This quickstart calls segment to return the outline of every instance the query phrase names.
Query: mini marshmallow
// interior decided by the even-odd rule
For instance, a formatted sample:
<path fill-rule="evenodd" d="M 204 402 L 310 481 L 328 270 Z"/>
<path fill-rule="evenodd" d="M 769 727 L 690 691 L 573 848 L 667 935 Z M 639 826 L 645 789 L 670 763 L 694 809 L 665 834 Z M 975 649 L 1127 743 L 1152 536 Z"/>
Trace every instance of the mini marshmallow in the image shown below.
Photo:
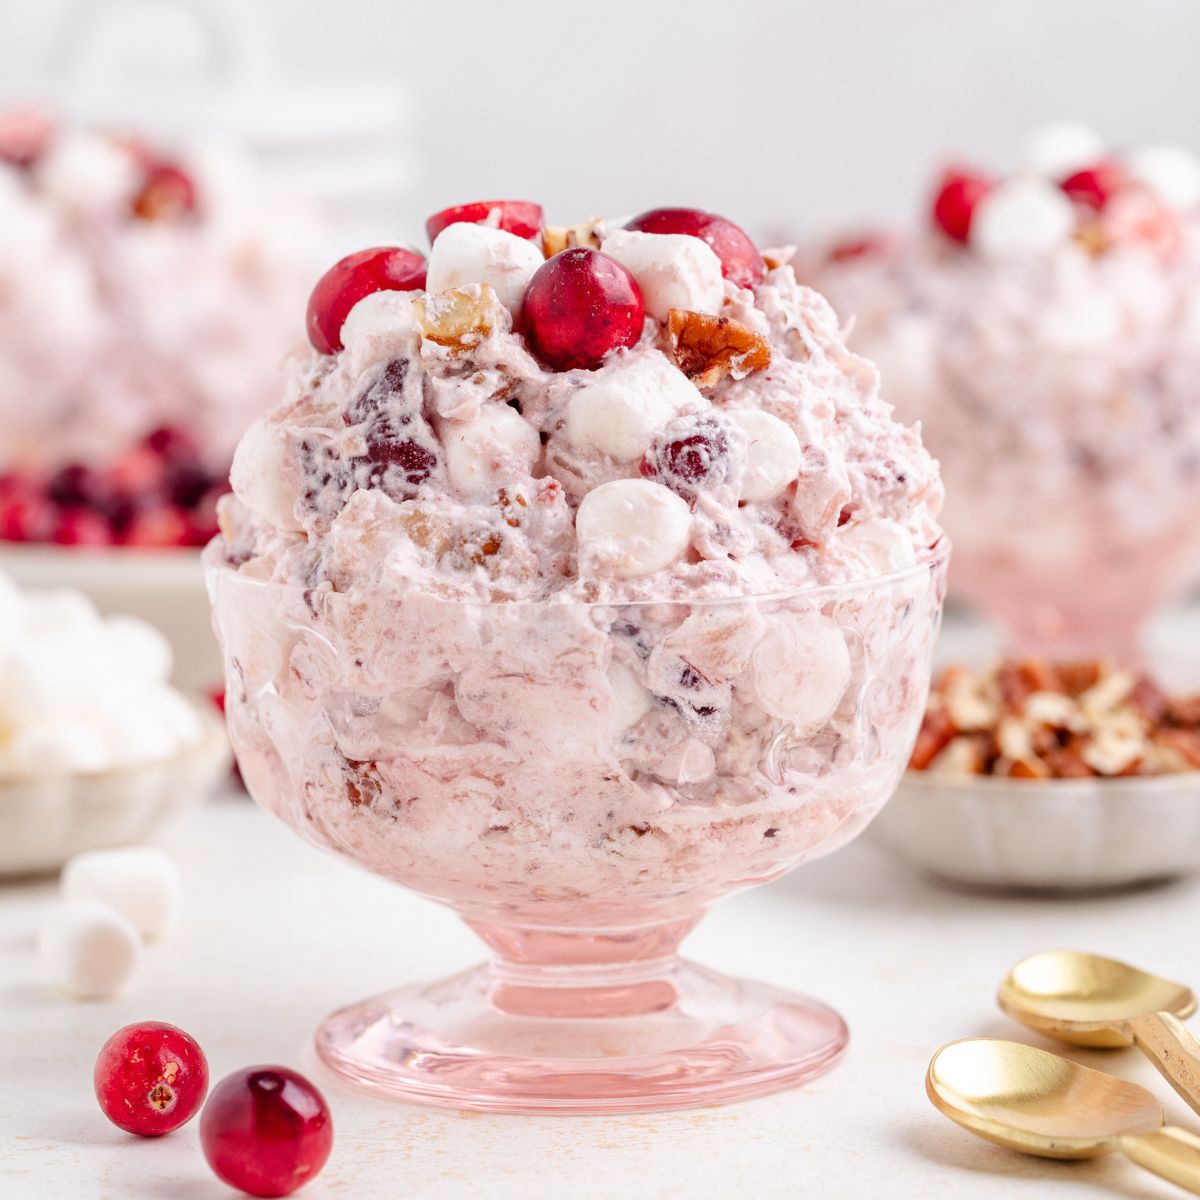
<path fill-rule="evenodd" d="M 83 999 L 105 999 L 117 995 L 132 977 L 140 962 L 142 947 L 136 929 L 126 917 L 106 904 L 90 899 L 73 899 L 59 904 L 46 916 L 37 933 L 37 955 L 50 980 L 71 995 Z"/>
<path fill-rule="evenodd" d="M 1059 121 L 1046 124 L 1033 130 L 1027 137 L 1019 157 L 1019 164 L 1026 171 L 1058 182 L 1080 170 L 1092 165 L 1104 157 L 1105 145 L 1099 134 L 1085 124 L 1071 121 Z"/>
<path fill-rule="evenodd" d="M 1130 151 L 1124 157 L 1125 165 L 1133 177 L 1151 190 L 1166 204 L 1174 209 L 1187 210 L 1200 206 L 1200 158 L 1185 148 L 1171 145 L 1144 146 Z"/>
<path fill-rule="evenodd" d="M 621 262 L 634 276 L 642 292 L 647 312 L 658 321 L 666 321 L 672 308 L 715 314 L 719 312 L 724 302 L 724 286 L 720 259 L 702 239 L 688 235 L 647 233 L 621 229 L 607 236 L 602 243 L 603 252 Z"/>
<path fill-rule="evenodd" d="M 534 242 L 502 230 L 461 222 L 450 225 L 440 233 L 433 245 L 427 264 L 427 288 L 430 293 L 439 293 L 450 289 L 485 283 L 491 286 L 502 304 L 508 308 L 515 319 L 519 316 L 529 281 L 545 261 L 542 252 Z"/>
<path fill-rule="evenodd" d="M 299 492 L 298 466 L 294 455 L 288 452 L 283 429 L 267 416 L 255 422 L 244 434 L 236 447 L 230 472 L 231 483 L 238 496 L 247 507 L 279 529 L 296 532 L 303 528 L 295 513 L 295 505 Z"/>
<path fill-rule="evenodd" d="M 659 353 L 626 356 L 573 394 L 566 412 L 566 431 L 571 443 L 582 448 L 592 448 L 623 463 L 639 458 L 650 448 L 654 434 L 669 421 L 685 411 L 696 411 L 708 408 L 708 402 L 685 375 Z"/>
<path fill-rule="evenodd" d="M 753 503 L 764 503 L 776 497 L 797 477 L 804 459 L 798 437 L 787 424 L 770 414 L 758 409 L 731 410 L 728 415 L 746 437 L 742 477 L 741 500 Z"/>
<path fill-rule="evenodd" d="M 133 155 L 110 138 L 89 132 L 75 132 L 58 139 L 35 169 L 40 185 L 48 195 L 66 207 L 93 211 L 124 204 L 131 200 L 137 187 L 138 169 Z"/>
<path fill-rule="evenodd" d="M 167 681 L 173 669 L 173 654 L 170 643 L 160 631 L 142 620 L 119 614 L 105 617 L 110 650 L 124 665 L 129 674 L 145 680 Z"/>
<path fill-rule="evenodd" d="M 610 563 L 613 573 L 621 579 L 650 574 L 668 565 L 682 554 L 688 543 L 691 519 L 687 503 L 664 486 L 645 479 L 619 479 L 600 485 L 585 496 L 576 513 L 576 530 L 581 557 L 587 554 L 601 556 Z"/>
<path fill-rule="evenodd" d="M 509 405 L 497 402 L 484 405 L 471 420 L 446 422 L 440 429 L 449 481 L 459 494 L 468 499 L 492 498 L 499 483 L 531 474 L 541 451 L 541 441 L 538 432 Z"/>
<path fill-rule="evenodd" d="M 782 615 L 773 621 L 755 651 L 751 662 L 750 685 L 758 705 L 770 715 L 793 724 L 797 732 L 812 732 L 824 725 L 834 713 L 850 682 L 851 670 L 850 656 L 842 630 L 827 617 L 814 615 L 791 617 Z"/>
<path fill-rule="evenodd" d="M 68 861 L 61 874 L 60 885 L 64 899 L 98 901 L 118 911 L 147 939 L 165 938 L 177 927 L 183 901 L 182 876 L 174 860 L 163 850 L 148 846 L 129 847 L 80 853 Z"/>
<path fill-rule="evenodd" d="M 915 565 L 916 559 L 912 536 L 902 525 L 890 519 L 878 517 L 845 527 L 839 531 L 839 544 L 854 553 L 879 575 L 888 575 Z"/>
<path fill-rule="evenodd" d="M 616 739 L 639 722 L 651 709 L 654 703 L 652 695 L 638 680 L 628 667 L 618 662 L 613 662 L 608 669 L 608 678 L 612 693 L 605 723 L 609 739 Z"/>
<path fill-rule="evenodd" d="M 367 343 L 375 339 L 390 338 L 402 339 L 416 328 L 411 302 L 416 293 L 385 290 L 369 294 L 353 306 L 344 320 L 340 334 L 344 349 L 353 355 L 366 347 Z"/>
<path fill-rule="evenodd" d="M 1044 179 L 1030 176 L 1012 178 L 998 185 L 980 200 L 971 222 L 969 239 L 972 247 L 986 258 L 997 261 L 1045 253 L 1066 242 L 1074 229 L 1076 218 L 1072 203 L 1057 185 Z"/>

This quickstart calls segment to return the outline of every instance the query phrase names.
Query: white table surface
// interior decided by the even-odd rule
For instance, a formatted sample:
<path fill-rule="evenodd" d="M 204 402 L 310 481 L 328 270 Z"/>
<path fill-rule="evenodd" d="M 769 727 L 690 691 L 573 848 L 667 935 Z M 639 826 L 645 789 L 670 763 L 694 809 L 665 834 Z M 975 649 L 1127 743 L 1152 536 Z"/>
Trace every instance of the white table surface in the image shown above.
<path fill-rule="evenodd" d="M 692 955 L 714 966 L 814 992 L 837 1006 L 852 1025 L 853 1045 L 841 1066 L 805 1088 L 730 1107 L 674 1114 L 580 1118 L 473 1115 L 396 1105 L 345 1089 L 323 1073 L 308 1046 L 313 1025 L 330 1009 L 402 981 L 449 973 L 479 957 L 478 944 L 450 913 L 309 847 L 243 797 L 224 796 L 178 819 L 158 840 L 178 856 L 188 883 L 187 923 L 171 944 L 150 950 L 142 977 L 124 999 L 82 1004 L 55 995 L 40 979 L 31 948 L 34 926 L 53 895 L 52 883 L 0 887 L 0 1199 L 5 1200 L 200 1200 L 230 1196 L 202 1162 L 195 1123 L 160 1141 L 130 1139 L 105 1122 L 91 1094 L 95 1052 L 112 1030 L 133 1019 L 166 1019 L 191 1031 L 207 1050 L 214 1079 L 239 1066 L 275 1061 L 307 1070 L 324 1087 L 335 1115 L 335 1150 L 322 1176 L 300 1194 L 310 1199 L 613 1197 L 700 1200 L 707 1197 L 928 1198 L 1160 1197 L 1183 1194 L 1117 1160 L 1062 1165 L 1027 1159 L 977 1141 L 935 1113 L 923 1094 L 923 1070 L 937 1045 L 965 1035 L 1022 1036 L 993 1006 L 994 986 L 1009 965 L 1031 951 L 1056 946 L 1095 948 L 1186 980 L 1200 981 L 1200 951 L 1195 934 L 1200 882 L 1076 900 L 1004 899 L 947 891 L 922 880 L 864 841 L 770 886 L 718 904 L 686 946 Z M 1195 1127 L 1198 1123 L 1136 1052 L 1079 1052 L 1083 1060 L 1137 1079 L 1160 1093 L 1170 1118 Z"/>

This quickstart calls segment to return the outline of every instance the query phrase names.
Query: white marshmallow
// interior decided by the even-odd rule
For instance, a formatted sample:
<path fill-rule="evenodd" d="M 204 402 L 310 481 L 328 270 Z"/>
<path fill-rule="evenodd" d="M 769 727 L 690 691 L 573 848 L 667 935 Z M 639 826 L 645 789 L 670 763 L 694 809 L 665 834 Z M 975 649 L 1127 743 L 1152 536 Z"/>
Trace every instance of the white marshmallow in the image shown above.
<path fill-rule="evenodd" d="M 372 293 L 355 304 L 344 320 L 340 335 L 345 350 L 353 354 L 365 348 L 369 342 L 384 338 L 401 340 L 415 329 L 415 321 L 412 309 L 412 298 L 419 293 L 385 290 Z"/>
<path fill-rule="evenodd" d="M 688 235 L 647 233 L 621 229 L 607 236 L 602 243 L 602 251 L 621 262 L 634 276 L 642 292 L 647 312 L 659 321 L 665 321 L 673 308 L 712 314 L 719 313 L 724 301 L 724 286 L 720 259 L 702 239 Z"/>
<path fill-rule="evenodd" d="M 144 621 L 124 615 L 112 615 L 105 618 L 110 650 L 122 663 L 127 672 L 143 680 L 164 682 L 169 679 L 173 666 L 173 654 L 170 643 L 160 631 Z"/>
<path fill-rule="evenodd" d="M 790 427 L 780 419 L 760 410 L 747 409 L 731 411 L 727 414 L 746 437 L 743 465 L 741 498 L 746 502 L 761 503 L 769 501 L 781 493 L 799 474 L 803 458 L 799 440 Z"/>
<path fill-rule="evenodd" d="M 484 405 L 474 417 L 467 421 L 446 422 L 441 428 L 447 474 L 452 485 L 463 498 L 478 499 L 493 497 L 497 486 L 504 481 L 531 475 L 541 450 L 539 433 L 511 407 L 501 401 Z"/>
<path fill-rule="evenodd" d="M 148 846 L 133 847 L 94 851 L 75 855 L 63 868 L 59 886 L 65 899 L 98 901 L 118 911 L 147 939 L 162 939 L 177 928 L 183 901 L 182 875 L 173 859 L 161 849 Z"/>
<path fill-rule="evenodd" d="M 640 458 L 649 448 L 655 433 L 669 421 L 686 411 L 698 411 L 708 407 L 708 402 L 694 385 L 660 353 L 626 356 L 598 374 L 571 396 L 566 415 L 566 431 L 571 443 L 582 448 L 591 448 L 622 462 Z"/>
<path fill-rule="evenodd" d="M 137 185 L 138 169 L 132 155 L 109 138 L 89 132 L 70 133 L 57 140 L 35 169 L 39 184 L 48 195 L 66 207 L 93 211 L 123 204 L 132 198 Z"/>
<path fill-rule="evenodd" d="M 1046 124 L 1033 130 L 1026 139 L 1019 157 L 1019 166 L 1032 174 L 1043 176 L 1057 182 L 1082 169 L 1094 164 L 1104 156 L 1106 146 L 1099 134 L 1085 124 L 1072 121 L 1059 121 Z"/>
<path fill-rule="evenodd" d="M 28 593 L 23 630 L 28 637 L 46 637 L 61 638 L 70 635 L 95 635 L 101 630 L 101 619 L 93 602 L 83 592 L 62 588 Z"/>
<path fill-rule="evenodd" d="M 997 261 L 1041 254 L 1053 249 L 1066 241 L 1075 227 L 1075 212 L 1071 202 L 1057 185 L 1041 178 L 1030 176 L 1012 178 L 996 186 L 980 200 L 972 219 L 969 238 L 971 246 L 986 258 Z"/>
<path fill-rule="evenodd" d="M 427 264 L 427 290 L 432 293 L 483 283 L 490 285 L 501 302 L 512 312 L 514 319 L 519 317 L 525 293 L 532 277 L 545 261 L 542 252 L 534 242 L 502 230 L 461 222 L 449 226 L 440 233 L 433 245 Z"/>
<path fill-rule="evenodd" d="M 281 530 L 298 531 L 303 528 L 295 513 L 295 503 L 299 493 L 296 458 L 288 451 L 282 427 L 265 416 L 257 421 L 246 430 L 236 448 L 231 466 L 230 479 L 235 492 L 246 506 Z"/>
<path fill-rule="evenodd" d="M 823 616 L 815 614 L 809 616 L 779 617 L 773 621 L 755 651 L 751 663 L 750 684 L 758 705 L 772 716 L 792 723 L 797 731 L 813 731 L 824 725 L 836 710 L 850 681 L 851 663 L 844 635 L 836 623 Z"/>
<path fill-rule="evenodd" d="M 109 766 L 111 759 L 111 749 L 102 732 L 86 721 L 68 716 L 60 716 L 31 724 L 13 733 L 0 748 L 0 765 L 3 773 L 20 777 L 97 772 Z"/>
<path fill-rule="evenodd" d="M 52 981 L 73 996 L 83 999 L 106 999 L 119 993 L 134 974 L 140 961 L 142 948 L 136 929 L 128 919 L 111 907 L 96 900 L 76 899 L 58 904 L 44 919 L 37 936 L 37 953 L 44 970 Z"/>
<path fill-rule="evenodd" d="M 670 564 L 682 553 L 688 544 L 691 517 L 687 503 L 661 484 L 641 479 L 617 479 L 601 485 L 584 496 L 576 515 L 576 530 L 581 557 L 592 556 L 602 560 L 620 579 L 650 574 Z"/>
<path fill-rule="evenodd" d="M 605 724 L 609 739 L 615 740 L 635 725 L 650 711 L 654 704 L 652 695 L 637 679 L 628 667 L 618 662 L 613 662 L 608 669 L 608 678 L 612 693 Z"/>
<path fill-rule="evenodd" d="M 844 548 L 850 550 L 879 575 L 886 575 L 907 569 L 916 564 L 916 555 L 911 534 L 900 524 L 890 519 L 878 517 L 845 527 L 839 531 L 838 542 Z"/>
<path fill-rule="evenodd" d="M 1130 151 L 1123 158 L 1131 175 L 1150 189 L 1167 205 L 1183 211 L 1200 206 L 1200 158 L 1185 148 L 1171 145 L 1159 145 L 1138 148 Z"/>

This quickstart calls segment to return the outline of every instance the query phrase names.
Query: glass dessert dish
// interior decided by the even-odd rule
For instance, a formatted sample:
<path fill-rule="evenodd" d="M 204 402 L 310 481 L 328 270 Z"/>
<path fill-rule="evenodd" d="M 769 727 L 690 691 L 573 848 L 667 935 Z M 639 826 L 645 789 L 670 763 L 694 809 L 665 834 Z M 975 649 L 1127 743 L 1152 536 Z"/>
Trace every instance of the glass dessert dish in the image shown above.
<path fill-rule="evenodd" d="M 480 603 L 325 592 L 246 577 L 209 549 L 209 584 L 227 668 L 229 729 L 247 785 L 256 800 L 308 839 L 454 909 L 488 945 L 491 960 L 452 979 L 401 988 L 335 1012 L 317 1031 L 318 1053 L 336 1072 L 398 1098 L 496 1111 L 626 1111 L 706 1105 L 772 1091 L 820 1074 L 839 1058 L 848 1039 L 842 1018 L 821 1003 L 766 985 L 729 978 L 681 959 L 677 947 L 715 898 L 776 877 L 853 839 L 882 806 L 902 774 L 921 716 L 944 588 L 945 542 L 922 562 L 889 576 L 742 599 L 623 603 Z"/>

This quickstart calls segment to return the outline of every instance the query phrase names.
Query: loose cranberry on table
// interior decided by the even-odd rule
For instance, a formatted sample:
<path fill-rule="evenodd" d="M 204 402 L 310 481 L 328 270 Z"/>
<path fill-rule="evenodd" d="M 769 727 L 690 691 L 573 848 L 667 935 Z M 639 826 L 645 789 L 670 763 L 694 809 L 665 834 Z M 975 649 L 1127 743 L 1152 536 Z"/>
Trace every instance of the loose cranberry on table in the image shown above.
<path fill-rule="evenodd" d="M 972 221 L 977 205 L 992 188 L 993 182 L 990 178 L 978 173 L 951 168 L 944 173 L 934 198 L 932 210 L 934 225 L 952 240 L 964 243 L 968 241 Z"/>
<path fill-rule="evenodd" d="M 645 305 L 636 280 L 625 266 L 596 249 L 577 247 L 560 252 L 540 267 L 532 277 L 523 300 L 522 323 L 530 347 L 540 360 L 554 370 L 597 369 L 614 349 L 636 345 L 644 327 Z"/>
<path fill-rule="evenodd" d="M 713 213 L 691 208 L 659 208 L 638 215 L 626 224 L 625 229 L 652 234 L 675 234 L 695 236 L 706 242 L 721 261 L 723 276 L 737 286 L 747 288 L 763 281 L 765 266 L 760 252 L 748 235 L 732 221 Z"/>
<path fill-rule="evenodd" d="M 540 236 L 544 222 L 542 207 L 532 202 L 515 200 L 487 200 L 453 206 L 440 211 L 428 218 L 425 226 L 431 244 L 445 228 L 455 223 L 494 224 L 497 228 L 531 240 Z"/>
<path fill-rule="evenodd" d="M 1118 163 L 1110 160 L 1100 162 L 1074 173 L 1061 181 L 1060 186 L 1070 199 L 1096 211 L 1102 211 L 1114 195 L 1130 183 L 1125 169 Z"/>
<path fill-rule="evenodd" d="M 201 1108 L 208 1086 L 208 1063 L 198 1043 L 183 1030 L 163 1022 L 145 1022 L 128 1025 L 112 1035 L 101 1050 L 94 1068 L 94 1092 L 105 1115 L 122 1130 L 141 1136 L 154 1138 L 182 1126 Z"/>
<path fill-rule="evenodd" d="M 379 291 L 408 291 L 424 289 L 426 280 L 426 262 L 420 254 L 403 247 L 378 247 L 357 252 L 340 260 L 319 279 L 310 297 L 307 309 L 307 330 L 310 342 L 319 353 L 332 354 L 342 349 L 341 331 L 347 315 L 360 300 Z"/>
<path fill-rule="evenodd" d="M 307 1079 L 286 1067 L 258 1066 L 239 1070 L 223 1079 L 214 1089 L 201 1117 L 200 1140 L 207 1162 L 222 1181 L 255 1197 L 277 1197 L 290 1195 L 319 1173 L 332 1150 L 333 1128 L 328 1106 L 320 1092 Z"/>

